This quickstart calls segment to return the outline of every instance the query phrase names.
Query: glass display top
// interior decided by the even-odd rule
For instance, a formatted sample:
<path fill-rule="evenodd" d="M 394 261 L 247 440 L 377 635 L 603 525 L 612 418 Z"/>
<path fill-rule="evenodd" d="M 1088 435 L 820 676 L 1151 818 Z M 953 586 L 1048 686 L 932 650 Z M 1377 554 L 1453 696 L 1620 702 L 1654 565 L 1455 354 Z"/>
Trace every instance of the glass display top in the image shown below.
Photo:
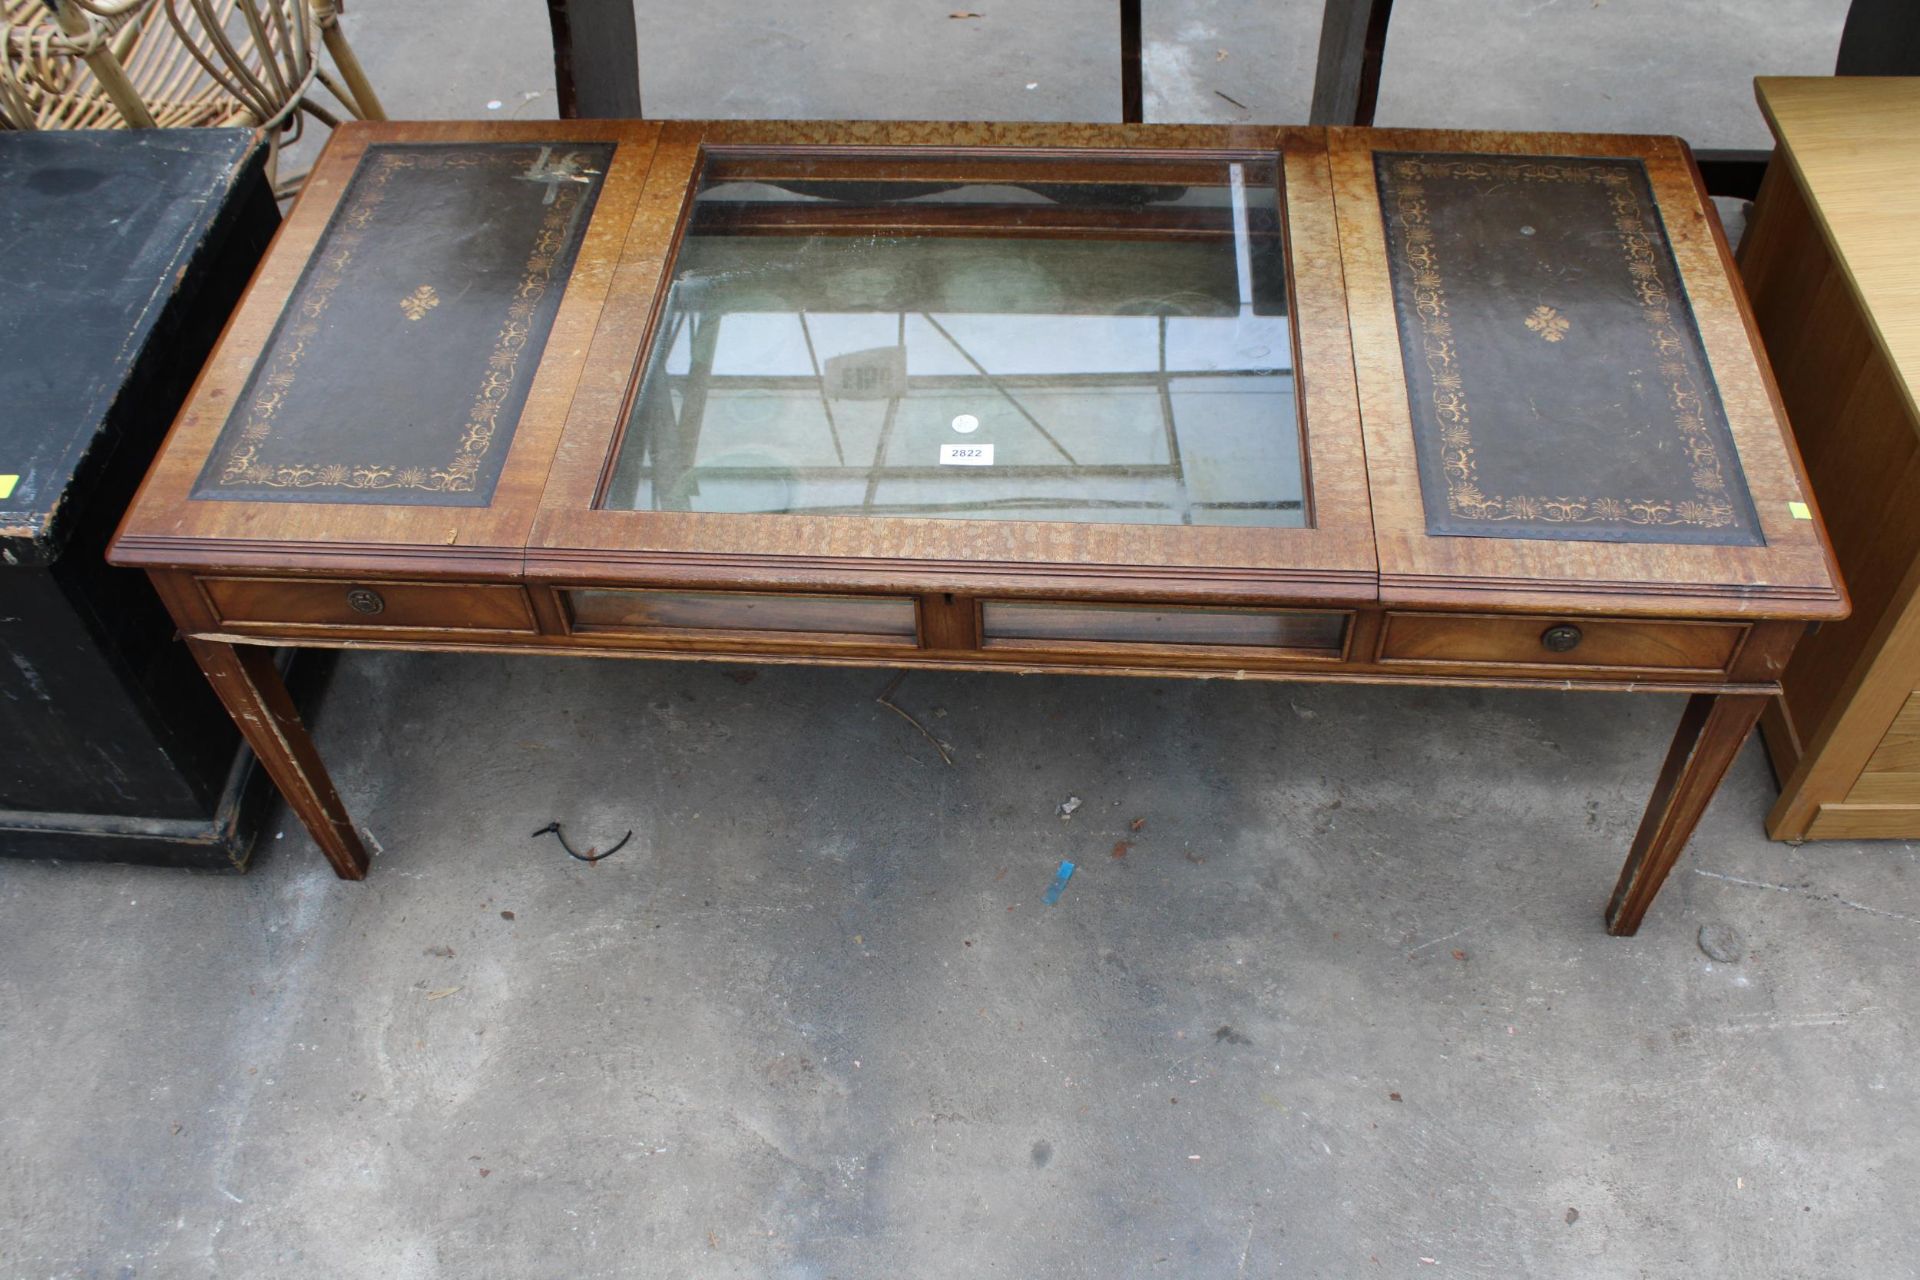
<path fill-rule="evenodd" d="M 602 507 L 640 510 L 1289 527 L 1307 524 L 1277 169 L 1270 161 L 1030 161 L 987 174 L 952 163 L 877 164 L 722 156 L 703 175 Z"/>

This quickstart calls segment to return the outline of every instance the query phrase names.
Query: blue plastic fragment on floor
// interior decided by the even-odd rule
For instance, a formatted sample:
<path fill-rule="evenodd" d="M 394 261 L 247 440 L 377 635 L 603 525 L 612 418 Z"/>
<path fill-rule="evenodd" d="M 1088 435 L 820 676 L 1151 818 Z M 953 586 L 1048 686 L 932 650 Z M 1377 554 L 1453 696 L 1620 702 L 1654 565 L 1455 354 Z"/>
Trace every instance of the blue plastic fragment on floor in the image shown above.
<path fill-rule="evenodd" d="M 1057 872 L 1043 899 L 1044 903 L 1050 906 L 1056 903 L 1064 891 L 1076 868 L 1072 861 L 1064 860 L 1060 864 Z"/>

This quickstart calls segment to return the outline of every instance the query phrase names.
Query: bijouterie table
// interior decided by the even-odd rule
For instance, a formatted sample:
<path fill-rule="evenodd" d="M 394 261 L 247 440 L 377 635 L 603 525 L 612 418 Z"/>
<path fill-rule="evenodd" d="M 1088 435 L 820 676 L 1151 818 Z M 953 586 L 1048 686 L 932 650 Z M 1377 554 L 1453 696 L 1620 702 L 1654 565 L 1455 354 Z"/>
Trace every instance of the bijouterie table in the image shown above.
<path fill-rule="evenodd" d="M 1265 128 L 699 122 L 352 124 L 335 133 L 116 539 L 114 561 L 148 569 L 203 669 L 342 878 L 366 875 L 366 850 L 277 677 L 269 646 L 300 645 L 1074 673 L 1691 693 L 1605 917 L 1612 933 L 1633 934 L 1809 624 L 1848 608 L 1719 231 L 1682 143 L 1664 138 Z"/>

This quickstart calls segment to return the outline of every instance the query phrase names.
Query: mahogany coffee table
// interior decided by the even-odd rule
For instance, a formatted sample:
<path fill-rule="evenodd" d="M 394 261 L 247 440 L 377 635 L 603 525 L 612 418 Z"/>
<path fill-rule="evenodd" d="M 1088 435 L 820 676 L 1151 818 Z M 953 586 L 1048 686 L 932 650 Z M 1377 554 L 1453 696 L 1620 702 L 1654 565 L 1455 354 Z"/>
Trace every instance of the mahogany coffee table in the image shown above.
<path fill-rule="evenodd" d="M 368 855 L 276 673 L 268 645 L 304 645 L 1044 672 L 1691 693 L 1605 918 L 1612 933 L 1633 933 L 1809 625 L 1848 607 L 1716 221 L 1677 139 L 1286 128 L 696 122 L 352 123 L 337 131 L 195 390 L 113 546 L 114 562 L 148 569 L 207 676 L 341 877 L 364 877 Z"/>

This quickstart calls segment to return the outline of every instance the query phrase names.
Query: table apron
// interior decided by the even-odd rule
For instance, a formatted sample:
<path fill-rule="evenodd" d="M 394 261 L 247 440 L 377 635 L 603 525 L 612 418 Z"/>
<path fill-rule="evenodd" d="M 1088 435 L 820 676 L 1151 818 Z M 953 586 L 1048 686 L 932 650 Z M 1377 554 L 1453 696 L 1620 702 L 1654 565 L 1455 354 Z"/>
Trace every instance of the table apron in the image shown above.
<path fill-rule="evenodd" d="M 1310 601 L 1203 607 L 1151 601 L 1002 600 L 949 593 L 754 592 L 460 581 L 413 581 L 160 572 L 153 575 L 185 635 L 225 643 L 380 649 L 546 653 L 720 661 L 1248 679 L 1678 691 L 1772 691 L 1803 624 L 1741 619 L 1659 619 L 1339 606 Z"/>

